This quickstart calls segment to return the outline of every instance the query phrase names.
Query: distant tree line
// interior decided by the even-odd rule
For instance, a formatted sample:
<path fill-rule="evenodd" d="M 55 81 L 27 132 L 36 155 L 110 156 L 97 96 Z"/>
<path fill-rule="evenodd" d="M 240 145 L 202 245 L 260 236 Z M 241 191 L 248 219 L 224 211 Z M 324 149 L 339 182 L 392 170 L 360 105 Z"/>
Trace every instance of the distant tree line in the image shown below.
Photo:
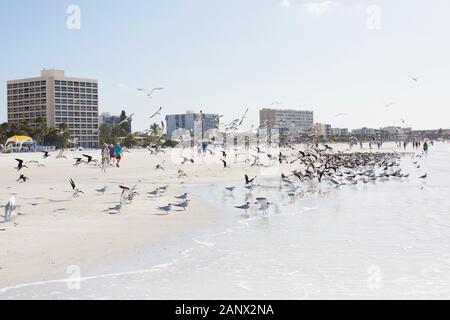
<path fill-rule="evenodd" d="M 9 123 L 5 122 L 0 125 L 0 144 L 5 144 L 8 138 L 18 135 L 21 136 L 29 136 L 40 145 L 47 146 L 54 146 L 60 148 L 66 148 L 69 144 L 70 135 L 67 123 L 63 123 L 57 128 L 47 127 L 45 118 L 37 118 L 34 125 L 32 126 L 25 122 L 21 123 Z"/>

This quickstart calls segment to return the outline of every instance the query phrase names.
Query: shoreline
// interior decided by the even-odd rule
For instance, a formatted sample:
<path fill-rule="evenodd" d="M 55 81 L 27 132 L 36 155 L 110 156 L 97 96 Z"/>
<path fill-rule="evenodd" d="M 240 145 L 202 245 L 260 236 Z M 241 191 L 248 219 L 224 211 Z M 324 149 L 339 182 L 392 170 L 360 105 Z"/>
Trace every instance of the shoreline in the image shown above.
<path fill-rule="evenodd" d="M 20 184 L 16 181 L 18 174 L 13 168 L 15 157 L 20 157 L 27 161 L 35 159 L 38 154 L 13 154 L 0 157 L 0 169 L 5 172 L 5 182 L 0 188 L 2 195 L 17 193 L 17 204 L 23 206 L 17 211 L 24 214 L 16 219 L 17 226 L 0 224 L 0 229 L 5 228 L 0 234 L 0 240 L 3 244 L 0 250 L 0 288 L 9 287 L 32 282 L 63 278 L 69 276 L 66 268 L 73 265 L 82 266 L 94 266 L 115 261 L 133 250 L 159 244 L 172 237 L 207 226 L 216 220 L 215 209 L 206 201 L 194 197 L 187 211 L 173 212 L 167 216 L 159 216 L 155 206 L 166 205 L 176 195 L 182 195 L 184 187 L 176 175 L 180 164 L 173 163 L 168 155 L 161 157 L 150 157 L 145 150 L 132 150 L 131 154 L 126 154 L 121 169 L 111 168 L 104 175 L 99 168 L 73 167 L 71 160 L 58 160 L 54 158 L 43 161 L 47 167 L 39 168 L 33 165 L 24 172 L 32 179 L 30 183 Z M 222 169 L 220 163 L 184 166 L 183 169 L 190 175 L 185 184 L 194 187 L 217 183 L 229 183 L 243 180 L 243 169 L 250 175 L 265 177 L 279 175 L 279 168 L 251 168 L 241 163 L 235 165 L 230 161 L 231 169 Z M 117 184 L 133 185 L 137 183 L 141 195 L 119 214 L 113 215 L 104 212 L 106 208 L 113 206 L 121 196 Z M 166 195 L 160 198 L 149 199 L 146 193 L 156 186 L 155 181 L 160 185 L 170 185 Z M 74 179 L 77 185 L 87 193 L 77 198 L 72 198 L 70 188 L 67 181 L 69 177 Z M 105 195 L 97 195 L 94 190 L 108 184 L 111 191 Z M 154 171 L 154 166 L 166 159 L 166 171 Z M 394 148 L 384 148 L 373 152 L 393 152 Z M 67 158 L 72 159 L 78 152 L 67 152 Z M 97 151 L 89 153 L 96 156 Z"/>

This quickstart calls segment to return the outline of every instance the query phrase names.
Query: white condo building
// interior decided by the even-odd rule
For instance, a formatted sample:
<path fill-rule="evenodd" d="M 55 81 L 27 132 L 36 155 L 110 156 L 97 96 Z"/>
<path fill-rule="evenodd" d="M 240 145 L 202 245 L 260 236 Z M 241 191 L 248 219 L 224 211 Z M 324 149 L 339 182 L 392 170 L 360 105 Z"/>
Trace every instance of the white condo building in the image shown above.
<path fill-rule="evenodd" d="M 7 81 L 8 113 L 8 123 L 18 123 L 25 122 L 31 126 L 36 125 L 36 119 L 41 118 L 45 119 L 48 127 L 57 127 L 62 123 L 67 123 L 72 138 L 78 137 L 80 142 L 80 146 L 87 148 L 93 148 L 98 147 L 99 141 L 99 116 L 98 81 L 93 79 L 73 78 L 66 77 L 64 71 L 51 69 L 52 70 L 43 70 L 40 77 Z"/>
<path fill-rule="evenodd" d="M 262 109 L 260 112 L 260 126 L 263 128 L 271 128 L 288 129 L 291 134 L 297 134 L 302 131 L 309 130 L 314 128 L 314 120 L 312 111 L 292 110 L 266 109 Z"/>

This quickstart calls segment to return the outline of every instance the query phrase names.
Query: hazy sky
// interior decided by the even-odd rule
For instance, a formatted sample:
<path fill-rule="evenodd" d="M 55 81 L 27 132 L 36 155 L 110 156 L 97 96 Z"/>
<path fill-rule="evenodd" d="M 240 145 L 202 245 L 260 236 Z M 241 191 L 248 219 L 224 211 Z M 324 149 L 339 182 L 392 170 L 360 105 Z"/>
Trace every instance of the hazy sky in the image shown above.
<path fill-rule="evenodd" d="M 401 118 L 416 129 L 450 127 L 450 0 L 338 0 L 334 1 L 272 0 L 129 0 L 125 1 L 97 0 L 18 0 L 12 1 L 0 0 L 0 122 L 6 121 L 6 80 L 37 76 L 43 67 L 65 69 L 67 76 L 97 78 L 100 83 L 100 111 L 118 113 L 123 109 L 136 114 L 133 130 L 148 128 L 148 117 L 160 106 L 164 106 L 164 114 L 196 110 L 225 114 L 227 121 L 239 117 L 247 106 L 251 109 L 246 127 L 259 121 L 259 109 L 277 100 L 287 108 L 314 110 L 316 122 L 330 123 L 335 127 L 348 127 L 401 125 Z M 77 5 L 81 10 L 81 29 L 67 29 L 67 7 Z M 151 100 L 135 88 L 166 87 Z M 417 84 L 408 76 L 424 76 Z M 383 105 L 391 102 L 398 102 L 389 109 Z M 334 117 L 339 113 L 348 113 L 341 117 Z"/>

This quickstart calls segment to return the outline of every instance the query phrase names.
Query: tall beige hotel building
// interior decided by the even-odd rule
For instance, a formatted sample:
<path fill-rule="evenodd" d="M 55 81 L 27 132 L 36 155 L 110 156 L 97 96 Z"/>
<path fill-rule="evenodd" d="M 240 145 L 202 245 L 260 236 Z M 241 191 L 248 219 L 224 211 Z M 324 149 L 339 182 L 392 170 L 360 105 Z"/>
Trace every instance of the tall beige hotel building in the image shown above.
<path fill-rule="evenodd" d="M 99 116 L 98 81 L 92 79 L 72 78 L 66 77 L 64 71 L 51 69 L 47 70 L 44 69 L 39 77 L 7 81 L 8 113 L 8 123 L 20 123 L 24 122 L 32 126 L 36 125 L 36 118 L 45 118 L 48 127 L 57 127 L 62 123 L 67 123 L 72 138 L 79 137 L 79 146 L 86 148 L 94 148 L 98 147 L 99 141 Z"/>

